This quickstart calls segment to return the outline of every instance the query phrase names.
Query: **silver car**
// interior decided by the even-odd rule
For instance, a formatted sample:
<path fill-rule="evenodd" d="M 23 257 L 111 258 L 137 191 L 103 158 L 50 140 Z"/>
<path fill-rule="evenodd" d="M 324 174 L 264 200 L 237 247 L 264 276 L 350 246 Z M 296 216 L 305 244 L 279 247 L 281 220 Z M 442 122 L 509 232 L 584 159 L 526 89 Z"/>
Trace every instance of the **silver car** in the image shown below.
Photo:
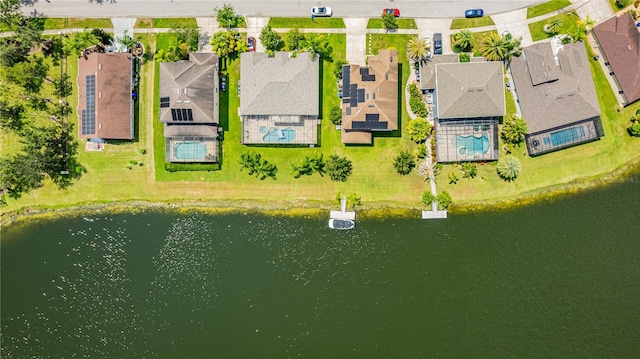
<path fill-rule="evenodd" d="M 330 7 L 313 7 L 311 13 L 312 11 L 312 16 L 317 17 L 331 17 L 332 15 L 332 11 Z"/>

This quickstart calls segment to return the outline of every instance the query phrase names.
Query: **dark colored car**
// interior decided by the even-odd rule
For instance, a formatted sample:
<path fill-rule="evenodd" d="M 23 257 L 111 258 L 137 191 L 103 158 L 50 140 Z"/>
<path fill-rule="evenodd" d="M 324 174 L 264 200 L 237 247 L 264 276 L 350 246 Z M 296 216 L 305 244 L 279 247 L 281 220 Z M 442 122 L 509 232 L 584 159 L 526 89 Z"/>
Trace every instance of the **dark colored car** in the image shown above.
<path fill-rule="evenodd" d="M 435 33 L 433 37 L 433 54 L 436 55 L 441 55 L 442 53 L 442 34 L 440 33 Z"/>
<path fill-rule="evenodd" d="M 465 11 L 465 17 L 468 18 L 474 18 L 483 17 L 484 13 L 482 9 L 471 9 Z"/>
<path fill-rule="evenodd" d="M 399 9 L 394 9 L 386 8 L 388 9 L 383 9 L 383 11 L 382 15 L 393 15 L 394 17 L 398 17 L 400 16 L 400 12 Z"/>
<path fill-rule="evenodd" d="M 253 37 L 248 37 L 247 40 L 247 51 L 250 52 L 254 52 L 255 50 L 256 39 Z"/>

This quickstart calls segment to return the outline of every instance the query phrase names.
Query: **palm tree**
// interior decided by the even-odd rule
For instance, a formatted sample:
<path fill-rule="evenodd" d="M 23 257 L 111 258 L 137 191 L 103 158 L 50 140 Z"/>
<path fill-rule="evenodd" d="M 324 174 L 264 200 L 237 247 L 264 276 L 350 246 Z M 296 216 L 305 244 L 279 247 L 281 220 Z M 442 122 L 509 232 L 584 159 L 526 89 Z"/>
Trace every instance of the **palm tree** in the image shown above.
<path fill-rule="evenodd" d="M 452 172 L 448 174 L 449 184 L 457 184 L 458 178 L 455 173 Z"/>
<path fill-rule="evenodd" d="M 591 30 L 594 26 L 596 22 L 594 19 L 590 18 L 590 17 L 588 14 L 585 19 L 581 19 L 578 21 L 579 23 L 584 25 L 587 32 Z"/>
<path fill-rule="evenodd" d="M 428 52 L 430 47 L 427 44 L 426 39 L 422 38 L 422 39 L 417 36 L 414 36 L 408 41 L 407 46 L 407 56 L 410 60 L 415 61 L 424 61 L 427 57 Z"/>
<path fill-rule="evenodd" d="M 99 39 L 94 35 L 90 32 L 87 32 L 85 28 L 85 31 L 76 33 L 76 34 L 66 37 L 64 41 L 63 51 L 66 56 L 73 54 L 77 56 L 81 55 L 83 51 L 89 47 L 99 44 Z"/>
<path fill-rule="evenodd" d="M 302 51 L 310 52 L 312 55 L 317 54 L 322 58 L 326 58 L 330 56 L 332 52 L 332 48 L 325 39 L 323 35 L 319 35 L 309 34 L 304 41 Z"/>
<path fill-rule="evenodd" d="M 475 163 L 469 162 L 463 162 L 461 165 L 461 169 L 463 172 L 463 178 L 475 178 L 477 174 L 477 167 Z"/>
<path fill-rule="evenodd" d="M 554 17 L 547 23 L 547 27 L 550 33 L 554 34 L 558 34 L 562 29 L 563 25 L 563 21 L 562 19 L 558 17 Z"/>
<path fill-rule="evenodd" d="M 507 52 L 506 61 L 510 61 L 513 56 L 519 57 L 522 53 L 521 38 L 515 38 L 509 35 L 510 39 L 509 38 L 508 40 L 506 36 L 504 37 L 507 42 Z"/>
<path fill-rule="evenodd" d="M 483 39 L 482 44 L 480 51 L 485 58 L 490 61 L 501 61 L 508 57 L 507 56 L 509 51 L 509 44 L 503 36 L 501 36 L 494 32 L 492 32 L 487 36 Z"/>
<path fill-rule="evenodd" d="M 507 155 L 499 160 L 497 166 L 497 171 L 500 177 L 507 181 L 513 181 L 518 175 L 521 169 L 521 165 L 518 159 L 511 155 Z"/>
<path fill-rule="evenodd" d="M 472 32 L 468 29 L 464 29 L 454 35 L 455 46 L 459 51 L 464 52 L 470 52 L 473 42 L 473 36 Z"/>

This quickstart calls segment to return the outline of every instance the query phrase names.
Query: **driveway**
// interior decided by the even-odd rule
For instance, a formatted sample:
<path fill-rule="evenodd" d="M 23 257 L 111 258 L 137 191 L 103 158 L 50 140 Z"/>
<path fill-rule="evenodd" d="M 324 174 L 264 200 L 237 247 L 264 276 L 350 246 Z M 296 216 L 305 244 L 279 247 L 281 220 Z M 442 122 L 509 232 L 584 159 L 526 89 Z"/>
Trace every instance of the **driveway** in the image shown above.
<path fill-rule="evenodd" d="M 365 59 L 368 52 L 366 48 L 366 29 L 369 19 L 367 18 L 344 18 L 344 22 L 346 27 L 346 61 L 351 64 L 357 64 L 365 67 Z"/>

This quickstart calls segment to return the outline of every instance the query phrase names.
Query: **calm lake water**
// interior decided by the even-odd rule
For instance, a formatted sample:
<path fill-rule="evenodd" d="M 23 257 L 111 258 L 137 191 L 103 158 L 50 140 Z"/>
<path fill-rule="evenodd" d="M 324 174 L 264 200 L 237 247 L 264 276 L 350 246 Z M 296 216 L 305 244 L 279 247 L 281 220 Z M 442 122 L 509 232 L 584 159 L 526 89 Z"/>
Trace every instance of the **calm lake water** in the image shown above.
<path fill-rule="evenodd" d="M 609 187 L 513 210 L 449 216 L 448 220 L 424 221 L 415 219 L 359 220 L 354 231 L 339 232 L 328 229 L 325 218 L 284 218 L 250 214 L 218 215 L 187 214 L 165 211 L 122 214 L 96 213 L 90 216 L 36 221 L 27 225 L 11 225 L 2 229 L 1 256 L 1 358 L 63 358 L 80 357 L 119 358 L 284 358 L 289 357 L 328 358 L 472 358 L 637 358 L 640 346 L 640 174 Z"/>

